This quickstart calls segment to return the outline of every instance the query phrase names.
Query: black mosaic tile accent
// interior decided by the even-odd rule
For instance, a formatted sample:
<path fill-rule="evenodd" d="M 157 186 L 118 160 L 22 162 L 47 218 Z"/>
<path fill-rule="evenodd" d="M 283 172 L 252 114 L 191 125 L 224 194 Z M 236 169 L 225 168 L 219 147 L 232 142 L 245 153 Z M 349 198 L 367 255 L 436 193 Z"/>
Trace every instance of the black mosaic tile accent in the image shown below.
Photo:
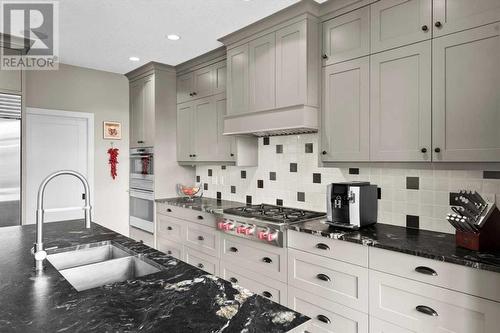
<path fill-rule="evenodd" d="M 212 169 L 208 169 L 208 176 L 211 177 L 212 177 L 213 173 L 213 170 Z"/>
<path fill-rule="evenodd" d="M 206 183 L 204 183 L 203 187 L 204 185 L 204 189 L 205 191 L 208 190 L 208 184 Z"/>
<path fill-rule="evenodd" d="M 268 137 L 264 137 L 263 140 L 263 145 L 269 145 L 270 143 L 270 138 Z"/>
<path fill-rule="evenodd" d="M 283 152 L 283 145 L 276 145 L 276 153 L 278 154 L 282 154 Z"/>
<path fill-rule="evenodd" d="M 419 190 L 419 177 L 406 177 L 406 189 L 417 190 Z"/>
<path fill-rule="evenodd" d="M 500 179 L 500 171 L 483 171 L 483 178 L 486 179 Z"/>
<path fill-rule="evenodd" d="M 378 187 L 377 190 L 377 198 L 380 199 L 382 198 L 382 189 Z"/>
<path fill-rule="evenodd" d="M 313 143 L 306 143 L 305 146 L 305 153 L 313 153 Z"/>
<path fill-rule="evenodd" d="M 281 199 L 276 199 L 276 205 L 279 206 L 283 206 L 283 200 Z"/>
<path fill-rule="evenodd" d="M 242 170 L 241 173 L 241 177 L 242 179 L 246 179 L 246 177 L 247 175 L 245 170 Z"/>
<path fill-rule="evenodd" d="M 297 192 L 297 201 L 301 202 L 305 202 L 305 193 L 303 192 Z"/>
<path fill-rule="evenodd" d="M 415 229 L 419 229 L 419 216 L 410 215 L 406 215 L 406 227 L 409 228 Z"/>
<path fill-rule="evenodd" d="M 250 204 L 251 206 L 252 202 L 252 196 L 248 196 L 247 194 L 246 199 L 246 204 Z"/>
<path fill-rule="evenodd" d="M 262 180 L 257 180 L 257 187 L 262 189 L 263 187 L 264 189 L 264 181 Z"/>
<path fill-rule="evenodd" d="M 223 170 L 226 170 L 227 167 L 225 166 L 221 166 L 222 171 Z"/>
<path fill-rule="evenodd" d="M 321 184 L 319 183 L 321 183 L 321 174 L 319 173 L 313 173 L 313 183 Z"/>
<path fill-rule="evenodd" d="M 200 176 L 196 176 L 196 182 L 201 182 L 201 177 Z"/>
<path fill-rule="evenodd" d="M 298 167 L 297 164 L 298 163 L 290 163 L 290 172 L 297 172 Z"/>
<path fill-rule="evenodd" d="M 270 172 L 270 180 L 272 181 L 276 181 L 276 172 Z"/>
<path fill-rule="evenodd" d="M 220 192 L 218 192 L 216 193 L 217 197 L 218 200 L 222 200 L 222 193 Z"/>
<path fill-rule="evenodd" d="M 231 193 L 234 194 L 236 193 L 236 186 L 231 186 Z"/>
<path fill-rule="evenodd" d="M 349 168 L 349 174 L 355 175 L 359 175 L 359 168 Z"/>

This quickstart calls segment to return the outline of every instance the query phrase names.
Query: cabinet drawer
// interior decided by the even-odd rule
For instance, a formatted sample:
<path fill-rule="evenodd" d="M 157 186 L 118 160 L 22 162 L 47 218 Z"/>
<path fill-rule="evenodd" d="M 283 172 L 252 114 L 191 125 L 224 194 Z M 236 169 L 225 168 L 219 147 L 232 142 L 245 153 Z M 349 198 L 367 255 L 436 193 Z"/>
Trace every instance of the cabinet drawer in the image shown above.
<path fill-rule="evenodd" d="M 224 279 L 237 284 L 253 292 L 285 306 L 287 305 L 287 286 L 285 283 L 263 276 L 240 267 L 239 266 L 221 261 L 220 269 L 221 277 Z"/>
<path fill-rule="evenodd" d="M 287 261 L 286 254 L 286 249 L 276 247 L 265 244 L 260 244 L 256 242 L 240 239 L 229 235 L 223 234 L 222 251 L 221 257 L 224 261 L 233 263 L 260 274 L 285 282 L 287 281 L 286 270 Z"/>
<path fill-rule="evenodd" d="M 181 219 L 215 228 L 216 224 L 216 219 L 215 215 L 205 212 L 198 211 L 187 208 L 178 207 L 160 203 L 157 206 L 157 213 L 176 218 Z"/>
<path fill-rule="evenodd" d="M 324 333 L 328 332 L 339 333 L 368 333 L 368 315 L 351 309 L 338 304 L 310 294 L 310 293 L 290 286 L 288 292 L 288 306 L 292 309 L 298 312 L 309 316 L 313 321 L 311 332 L 319 332 Z"/>
<path fill-rule="evenodd" d="M 134 239 L 135 241 L 142 242 L 146 245 L 150 247 L 154 247 L 154 238 L 153 234 L 151 234 L 142 230 L 132 227 L 130 227 L 129 234 L 131 239 Z"/>
<path fill-rule="evenodd" d="M 419 281 L 473 295 L 478 296 L 500 302 L 500 288 L 492 288 L 492 286 L 500 286 L 500 274 L 493 272 L 481 270 L 420 257 L 391 251 L 374 248 L 370 248 L 369 252 L 370 262 L 370 268 L 384 272 Z"/>
<path fill-rule="evenodd" d="M 384 321 L 378 319 L 374 317 L 370 316 L 370 333 L 416 333 L 416 331 L 412 331 L 404 329 L 400 327 Z"/>
<path fill-rule="evenodd" d="M 215 275 L 219 275 L 219 259 L 213 257 L 192 249 L 188 247 L 185 247 L 185 254 L 186 262 L 191 265 L 203 270 L 211 274 Z"/>
<path fill-rule="evenodd" d="M 420 333 L 429 332 L 443 332 L 466 333 L 478 332 L 485 333 L 496 333 L 500 324 L 500 304 L 490 301 L 403 278 L 370 270 L 370 314 L 381 319 Z"/>
<path fill-rule="evenodd" d="M 208 227 L 191 223 L 187 223 L 185 230 L 185 234 L 184 239 L 185 245 L 187 245 L 194 249 L 211 256 L 218 258 L 220 257 L 219 248 L 220 250 L 220 237 L 221 233 L 215 229 Z"/>
<path fill-rule="evenodd" d="M 158 236 L 174 241 L 179 242 L 183 242 L 183 234 L 184 234 L 183 230 L 187 222 L 176 218 L 171 217 L 158 214 L 157 217 L 157 228 Z"/>
<path fill-rule="evenodd" d="M 327 257 L 366 267 L 368 267 L 368 247 L 343 241 L 336 240 L 324 237 L 316 236 L 304 233 L 293 231 L 288 231 L 288 246 L 299 250 Z"/>
<path fill-rule="evenodd" d="M 184 259 L 183 246 L 181 243 L 176 242 L 162 238 L 163 237 L 158 237 L 157 242 L 158 246 L 158 250 L 177 259 L 182 260 Z"/>
<path fill-rule="evenodd" d="M 368 312 L 368 269 L 343 262 L 291 249 L 288 252 L 288 261 L 289 273 L 288 284 L 308 291 L 309 293 L 324 297 L 329 300 L 350 307 L 359 311 Z"/>

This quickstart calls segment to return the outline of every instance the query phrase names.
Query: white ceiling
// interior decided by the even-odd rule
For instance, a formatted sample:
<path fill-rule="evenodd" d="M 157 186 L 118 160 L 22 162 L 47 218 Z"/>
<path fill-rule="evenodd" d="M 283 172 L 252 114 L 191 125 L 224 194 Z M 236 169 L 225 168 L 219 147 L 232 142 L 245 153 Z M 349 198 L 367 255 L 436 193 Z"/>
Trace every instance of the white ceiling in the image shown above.
<path fill-rule="evenodd" d="M 62 63 L 120 73 L 125 73 L 150 61 L 155 61 L 172 65 L 176 65 L 221 46 L 217 39 L 295 3 L 300 0 L 127 0 L 60 0 L 60 59 Z M 179 41 L 170 41 L 165 36 L 169 34 L 176 34 L 182 37 Z M 132 55 L 141 58 L 140 62 L 128 61 Z"/>

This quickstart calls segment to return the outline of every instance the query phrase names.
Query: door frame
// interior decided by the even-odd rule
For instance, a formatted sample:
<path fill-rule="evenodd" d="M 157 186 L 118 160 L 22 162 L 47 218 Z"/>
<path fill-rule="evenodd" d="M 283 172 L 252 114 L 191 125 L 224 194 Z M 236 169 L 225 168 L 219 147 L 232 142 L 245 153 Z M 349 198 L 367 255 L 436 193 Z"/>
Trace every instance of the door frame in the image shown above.
<path fill-rule="evenodd" d="M 82 118 L 87 120 L 87 145 L 88 149 L 87 154 L 88 163 L 87 167 L 88 173 L 87 178 L 90 188 L 90 200 L 91 206 L 94 206 L 94 154 L 95 150 L 94 139 L 94 114 L 92 113 L 71 111 L 52 109 L 46 109 L 30 107 L 26 107 L 25 114 L 25 123 L 28 123 L 28 116 L 31 115 L 48 116 L 70 118 Z M 22 213 L 21 224 L 26 225 L 26 204 L 24 203 L 26 199 L 26 188 L 27 168 L 25 173 L 23 171 L 22 188 L 22 208 Z M 22 136 L 27 145 L 26 131 Z M 27 146 L 24 146 L 25 152 L 23 156 L 27 157 Z"/>

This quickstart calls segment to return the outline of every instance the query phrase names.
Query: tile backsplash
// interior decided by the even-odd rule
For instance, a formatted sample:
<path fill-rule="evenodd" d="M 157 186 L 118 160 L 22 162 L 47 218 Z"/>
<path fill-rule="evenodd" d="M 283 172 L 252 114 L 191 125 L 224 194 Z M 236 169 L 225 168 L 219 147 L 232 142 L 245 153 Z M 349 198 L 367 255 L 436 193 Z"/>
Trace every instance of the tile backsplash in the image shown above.
<path fill-rule="evenodd" d="M 326 212 L 326 185 L 333 182 L 356 181 L 368 181 L 379 186 L 379 206 L 378 221 L 383 223 L 443 232 L 454 233 L 453 229 L 444 218 L 449 211 L 450 193 L 461 189 L 476 190 L 490 201 L 494 201 L 496 193 L 500 193 L 500 177 L 493 177 L 499 172 L 484 172 L 480 170 L 467 170 L 467 165 L 463 164 L 463 170 L 443 170 L 427 165 L 419 169 L 411 169 L 404 165 L 398 168 L 374 164 L 364 167 L 363 164 L 350 163 L 351 167 L 318 167 L 318 134 L 308 134 L 304 135 L 282 136 L 259 139 L 259 167 L 241 167 L 213 165 L 196 166 L 196 180 L 204 183 L 204 196 L 209 197 L 255 204 L 262 203 L 274 204 Z"/>

